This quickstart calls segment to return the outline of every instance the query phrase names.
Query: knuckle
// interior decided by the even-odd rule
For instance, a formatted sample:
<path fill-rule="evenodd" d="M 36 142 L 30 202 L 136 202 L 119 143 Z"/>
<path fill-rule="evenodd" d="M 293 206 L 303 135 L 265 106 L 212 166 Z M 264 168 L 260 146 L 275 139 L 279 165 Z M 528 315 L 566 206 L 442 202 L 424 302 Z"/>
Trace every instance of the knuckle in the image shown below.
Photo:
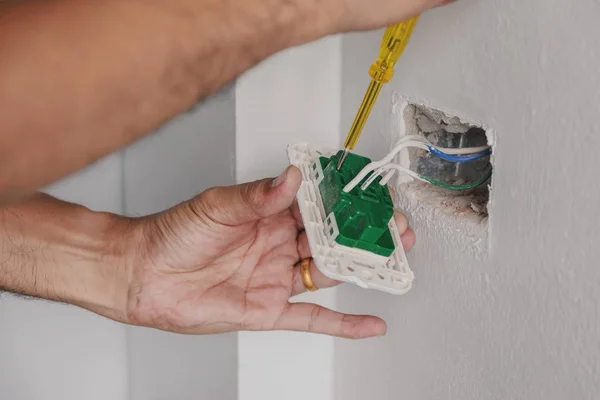
<path fill-rule="evenodd" d="M 240 195 L 243 201 L 248 204 L 252 206 L 256 206 L 260 205 L 263 197 L 264 189 L 264 184 L 261 182 L 257 182 L 245 185 L 241 188 Z"/>
<path fill-rule="evenodd" d="M 242 204 L 246 204 L 250 210 L 256 213 L 256 217 L 261 217 L 261 210 L 263 209 L 264 203 L 268 200 L 266 196 L 268 189 L 268 180 L 263 180 L 244 185 L 240 189 L 239 194 Z"/>
<path fill-rule="evenodd" d="M 249 184 L 247 185 L 242 186 L 239 194 L 242 201 L 244 203 L 251 205 L 253 205 L 256 200 L 255 201 L 256 196 L 255 191 L 256 193 L 255 185 Z"/>
<path fill-rule="evenodd" d="M 218 204 L 220 195 L 219 194 L 219 188 L 214 187 L 208 189 L 204 191 L 198 196 L 192 200 L 193 203 L 200 204 L 208 205 L 213 204 Z"/>
<path fill-rule="evenodd" d="M 217 187 L 208 189 L 195 198 L 186 203 L 190 212 L 195 221 L 204 226 L 210 226 L 215 224 L 219 225 L 219 216 L 225 212 L 224 206 L 223 195 L 222 191 Z"/>

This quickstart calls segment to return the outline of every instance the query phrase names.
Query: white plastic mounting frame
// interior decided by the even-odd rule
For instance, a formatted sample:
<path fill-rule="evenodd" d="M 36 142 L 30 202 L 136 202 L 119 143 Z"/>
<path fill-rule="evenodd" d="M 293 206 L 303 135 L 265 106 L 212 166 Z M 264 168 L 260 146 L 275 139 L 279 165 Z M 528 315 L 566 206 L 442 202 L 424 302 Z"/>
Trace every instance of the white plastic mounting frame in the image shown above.
<path fill-rule="evenodd" d="M 398 295 L 405 294 L 411 289 L 414 278 L 414 274 L 409 267 L 406 256 L 394 218 L 390 220 L 389 226 L 395 246 L 395 250 L 389 258 L 384 257 L 364 250 L 352 248 L 338 244 L 335 239 L 339 233 L 333 214 L 326 216 L 318 187 L 323 178 L 323 172 L 319 162 L 319 156 L 330 157 L 336 153 L 332 151 L 313 151 L 308 144 L 301 143 L 288 146 L 288 156 L 291 164 L 297 167 L 301 170 L 303 180 L 297 195 L 298 202 L 312 255 L 316 266 L 323 274 L 332 279 L 357 285 L 364 288 L 368 288 Z"/>

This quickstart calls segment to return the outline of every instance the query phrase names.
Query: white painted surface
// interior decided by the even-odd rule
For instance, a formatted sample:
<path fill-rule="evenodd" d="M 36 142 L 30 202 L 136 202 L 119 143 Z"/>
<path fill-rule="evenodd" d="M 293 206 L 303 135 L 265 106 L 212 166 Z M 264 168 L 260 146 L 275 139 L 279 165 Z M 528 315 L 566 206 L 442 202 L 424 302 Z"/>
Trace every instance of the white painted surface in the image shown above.
<path fill-rule="evenodd" d="M 189 112 L 166 125 L 156 134 L 127 149 L 125 156 L 125 211 L 127 215 L 143 215 L 158 212 L 188 199 L 212 186 L 234 184 L 235 124 L 235 92 L 231 86 Z M 182 336 L 149 329 L 127 327 L 128 340 L 130 387 L 130 400 L 162 400 L 166 399 L 187 400 L 234 400 L 237 396 L 237 334 L 209 336 Z"/>
<path fill-rule="evenodd" d="M 103 400 L 107 399 L 126 400 L 128 382 L 125 331 L 123 326 L 75 307 L 32 300 L 23 300 L 6 295 L 0 298 L 0 398 L 10 400 Z M 99 211 L 121 212 L 121 155 L 115 154 L 76 175 L 60 182 L 49 189 L 49 193 L 63 199 L 79 203 Z"/>
<path fill-rule="evenodd" d="M 124 172 L 126 213 L 130 215 L 144 215 L 161 211 L 191 198 L 210 187 L 235 183 L 235 93 L 234 86 L 229 86 L 205 101 L 167 124 L 156 133 L 125 150 Z"/>
<path fill-rule="evenodd" d="M 333 37 L 307 46 L 291 49 L 274 57 L 248 73 L 238 81 L 236 92 L 236 169 L 238 182 L 244 182 L 271 176 L 276 176 L 288 166 L 286 148 L 288 144 L 300 141 L 306 141 L 316 146 L 335 147 L 339 145 L 341 42 L 340 37 Z M 308 398 L 316 400 L 328 400 L 333 398 L 333 338 L 297 333 L 277 332 L 273 333 L 239 333 L 239 400 L 271 399 L 302 400 Z M 335 290 L 319 292 L 313 296 L 303 295 L 298 300 L 313 300 L 329 307 L 335 307 Z"/>
<path fill-rule="evenodd" d="M 597 179 L 600 163 L 594 152 L 600 145 L 597 122 L 600 111 L 600 53 L 598 49 L 600 4 L 594 0 L 563 2 L 558 0 L 461 1 L 423 16 L 404 57 L 399 63 L 396 79 L 384 93 L 359 147 L 371 155 L 380 155 L 388 145 L 382 137 L 392 131 L 392 91 L 492 126 L 496 135 L 494 189 L 492 195 L 489 255 L 469 249 L 457 226 L 433 219 L 431 213 L 413 207 L 408 210 L 419 241 L 409 258 L 416 275 L 415 285 L 409 295 L 398 297 L 347 287 L 341 290 L 337 303 L 352 311 L 377 312 L 388 321 L 388 337 L 362 342 L 337 341 L 335 350 L 336 376 L 336 398 L 346 400 L 370 398 L 385 399 L 524 399 L 531 400 L 596 399 L 600 397 L 600 281 L 598 236 L 600 190 Z M 367 67 L 375 55 L 381 33 L 348 36 L 344 41 L 344 124 L 350 123 L 364 89 Z"/>

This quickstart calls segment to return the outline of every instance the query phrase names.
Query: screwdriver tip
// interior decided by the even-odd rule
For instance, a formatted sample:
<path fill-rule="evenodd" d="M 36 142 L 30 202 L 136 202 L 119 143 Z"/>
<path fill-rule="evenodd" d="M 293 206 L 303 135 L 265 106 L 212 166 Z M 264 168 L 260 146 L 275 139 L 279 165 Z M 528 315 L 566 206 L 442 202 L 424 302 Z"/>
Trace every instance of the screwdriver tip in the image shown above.
<path fill-rule="evenodd" d="M 345 149 L 343 154 L 338 161 L 337 166 L 337 167 L 338 172 L 341 168 L 344 162 L 348 155 L 349 151 L 346 149 Z"/>

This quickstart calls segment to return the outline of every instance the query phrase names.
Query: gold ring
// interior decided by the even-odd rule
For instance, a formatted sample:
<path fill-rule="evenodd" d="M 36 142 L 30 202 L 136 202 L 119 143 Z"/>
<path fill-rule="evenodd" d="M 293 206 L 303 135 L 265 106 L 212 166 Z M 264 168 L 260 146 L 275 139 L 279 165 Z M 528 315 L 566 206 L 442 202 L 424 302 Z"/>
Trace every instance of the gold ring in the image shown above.
<path fill-rule="evenodd" d="M 314 292 L 319 289 L 315 286 L 310 273 L 310 269 L 311 259 L 307 257 L 307 259 L 302 260 L 299 267 L 303 283 L 307 291 Z"/>

